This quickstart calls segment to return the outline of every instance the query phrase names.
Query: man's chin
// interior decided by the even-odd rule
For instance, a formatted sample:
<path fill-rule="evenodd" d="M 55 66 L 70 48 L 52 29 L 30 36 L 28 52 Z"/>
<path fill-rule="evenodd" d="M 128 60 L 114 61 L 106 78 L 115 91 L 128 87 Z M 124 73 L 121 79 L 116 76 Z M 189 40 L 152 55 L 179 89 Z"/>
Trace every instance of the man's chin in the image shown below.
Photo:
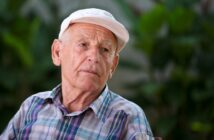
<path fill-rule="evenodd" d="M 92 80 L 84 80 L 82 81 L 81 82 L 79 85 L 80 88 L 87 91 L 95 91 L 99 89 L 100 87 L 101 86 L 94 81 Z"/>

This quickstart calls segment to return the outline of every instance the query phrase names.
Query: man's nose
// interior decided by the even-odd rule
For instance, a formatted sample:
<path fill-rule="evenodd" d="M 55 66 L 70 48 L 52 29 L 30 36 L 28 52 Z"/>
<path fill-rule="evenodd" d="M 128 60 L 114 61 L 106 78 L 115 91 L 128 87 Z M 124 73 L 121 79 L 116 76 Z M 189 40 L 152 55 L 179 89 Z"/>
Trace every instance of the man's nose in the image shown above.
<path fill-rule="evenodd" d="M 100 53 L 98 48 L 95 48 L 91 49 L 88 53 L 88 61 L 96 63 L 98 63 L 100 58 Z"/>

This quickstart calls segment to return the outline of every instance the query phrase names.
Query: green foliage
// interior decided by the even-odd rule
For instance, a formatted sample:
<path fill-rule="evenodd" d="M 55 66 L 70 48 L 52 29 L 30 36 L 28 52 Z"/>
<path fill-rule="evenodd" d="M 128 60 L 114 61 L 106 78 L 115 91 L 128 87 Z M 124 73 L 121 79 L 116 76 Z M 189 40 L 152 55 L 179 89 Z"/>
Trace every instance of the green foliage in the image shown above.
<path fill-rule="evenodd" d="M 188 32 L 188 30 L 190 30 L 193 24 L 193 21 L 195 17 L 194 16 L 194 12 L 192 10 L 181 7 L 177 7 L 171 11 L 170 12 L 168 16 L 168 20 L 170 31 L 174 32 L 175 33 L 181 33 Z"/>
<path fill-rule="evenodd" d="M 153 41 L 156 37 L 157 33 L 158 33 L 160 28 L 163 24 L 166 17 L 166 12 L 165 8 L 161 5 L 157 5 L 156 7 L 146 14 L 141 16 L 139 21 L 140 31 L 143 31 L 138 35 L 140 35 L 142 40 L 144 43 L 144 47 L 143 49 L 145 53 L 150 54 L 152 51 L 153 53 L 154 45 L 154 41 Z"/>
<path fill-rule="evenodd" d="M 201 13 L 195 10 L 194 6 L 202 7 L 197 0 L 186 1 L 186 0 L 167 0 L 163 2 L 156 4 L 153 8 L 148 11 L 136 16 L 135 24 L 140 26 L 133 26 L 133 32 L 135 36 L 135 40 L 134 44 L 137 49 L 143 52 L 141 54 L 146 56 L 149 65 L 146 65 L 140 70 L 148 75 L 148 79 L 142 79 L 133 83 L 127 83 L 126 87 L 135 90 L 135 97 L 131 99 L 138 104 L 144 109 L 151 124 L 155 136 L 160 136 L 167 140 L 172 140 L 180 139 L 184 140 L 197 139 L 203 140 L 208 139 L 214 139 L 213 130 L 214 132 L 214 93 L 213 95 L 214 87 L 214 41 L 213 43 L 214 32 L 213 13 L 205 12 L 201 8 Z M 131 10 L 136 11 L 136 9 Z"/>
<path fill-rule="evenodd" d="M 1 115 L 0 132 L 4 129 L 9 120 L 12 117 L 19 107 L 22 101 L 32 94 L 42 90 L 47 90 L 59 83 L 59 77 L 56 70 L 52 64 L 50 55 L 51 41 L 55 38 L 49 34 L 55 35 L 55 31 L 50 24 L 48 27 L 43 20 L 37 17 L 32 14 L 29 16 L 24 16 L 21 13 L 22 6 L 25 4 L 23 0 L 0 0 L 0 45 L 1 43 L 0 52 L 0 65 L 1 63 L 0 72 L 0 113 Z M 55 18 L 57 23 L 58 18 Z"/>
<path fill-rule="evenodd" d="M 28 49 L 22 40 L 18 39 L 19 38 L 9 33 L 4 33 L 3 36 L 3 41 L 4 41 L 6 45 L 7 43 L 9 48 L 10 47 L 12 51 L 14 51 L 19 59 L 21 59 L 19 60 L 24 63 L 22 64 L 26 66 L 26 67 L 30 67 L 31 66 L 33 62 L 31 61 L 33 61 L 30 53 Z"/>
<path fill-rule="evenodd" d="M 165 8 L 161 5 L 158 5 L 151 10 L 151 11 L 144 15 L 143 14 L 140 20 L 140 24 L 141 30 L 144 34 L 153 35 L 159 30 L 164 21 L 166 17 L 166 12 Z"/>

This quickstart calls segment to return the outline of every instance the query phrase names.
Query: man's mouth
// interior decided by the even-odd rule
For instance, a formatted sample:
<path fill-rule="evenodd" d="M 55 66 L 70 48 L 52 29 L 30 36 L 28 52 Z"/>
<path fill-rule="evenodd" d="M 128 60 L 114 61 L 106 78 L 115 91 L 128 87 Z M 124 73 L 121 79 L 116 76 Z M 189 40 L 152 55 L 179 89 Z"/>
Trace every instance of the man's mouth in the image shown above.
<path fill-rule="evenodd" d="M 82 72 L 94 75 L 99 76 L 99 75 L 96 71 L 90 70 L 81 70 L 81 72 Z"/>

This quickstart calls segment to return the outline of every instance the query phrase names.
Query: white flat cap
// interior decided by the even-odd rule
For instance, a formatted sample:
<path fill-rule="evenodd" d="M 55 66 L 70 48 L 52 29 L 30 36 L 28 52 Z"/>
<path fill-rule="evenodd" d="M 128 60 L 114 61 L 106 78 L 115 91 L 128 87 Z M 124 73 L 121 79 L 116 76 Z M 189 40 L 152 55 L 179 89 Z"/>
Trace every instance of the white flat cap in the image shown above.
<path fill-rule="evenodd" d="M 64 32 L 69 26 L 70 24 L 75 23 L 86 23 L 95 24 L 103 27 L 106 28 L 112 32 L 117 37 L 118 43 L 118 52 L 120 52 L 125 46 L 129 39 L 129 34 L 126 28 L 118 21 L 114 18 L 112 14 L 104 10 L 95 8 L 87 8 L 89 9 L 84 9 L 78 10 L 72 13 L 66 18 L 62 22 L 58 38 L 62 38 L 61 37 Z"/>

